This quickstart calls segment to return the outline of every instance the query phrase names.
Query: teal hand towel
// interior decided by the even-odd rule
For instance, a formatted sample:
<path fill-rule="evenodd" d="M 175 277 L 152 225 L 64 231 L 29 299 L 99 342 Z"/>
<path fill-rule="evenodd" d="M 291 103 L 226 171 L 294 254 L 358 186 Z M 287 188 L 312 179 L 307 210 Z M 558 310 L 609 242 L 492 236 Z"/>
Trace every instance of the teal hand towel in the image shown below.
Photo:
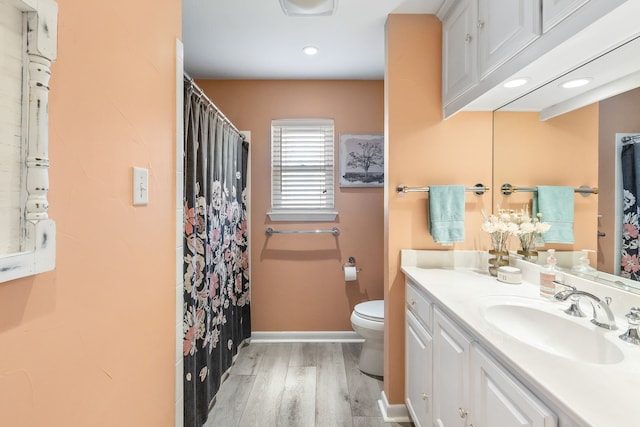
<path fill-rule="evenodd" d="M 445 244 L 456 242 L 463 242 L 465 238 L 464 220 L 465 212 L 465 190 L 463 186 L 453 185 L 449 186 L 429 186 L 429 230 L 435 242 Z"/>
<path fill-rule="evenodd" d="M 535 216 L 539 211 L 542 215 L 541 221 L 550 224 L 550 228 L 542 237 L 546 243 L 561 243 L 574 244 L 573 224 L 574 220 L 574 189 L 571 187 L 557 186 L 538 186 L 536 194 L 533 200 L 533 212 Z"/>

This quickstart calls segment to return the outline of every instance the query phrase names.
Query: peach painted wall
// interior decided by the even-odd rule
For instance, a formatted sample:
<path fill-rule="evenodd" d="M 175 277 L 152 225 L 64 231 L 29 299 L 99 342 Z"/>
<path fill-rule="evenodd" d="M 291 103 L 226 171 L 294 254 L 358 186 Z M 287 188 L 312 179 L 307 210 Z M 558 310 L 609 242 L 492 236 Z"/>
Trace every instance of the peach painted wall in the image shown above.
<path fill-rule="evenodd" d="M 57 221 L 57 267 L 53 272 L 0 284 L 0 425 L 13 427 L 38 426 L 173 426 L 175 419 L 175 289 L 175 213 L 176 41 L 181 31 L 181 2 L 176 0 L 138 1 L 113 0 L 108 2 L 59 0 L 58 58 L 52 69 L 50 101 L 50 215 Z M 134 165 L 150 168 L 150 204 L 145 207 L 132 207 L 131 169 Z"/>
<path fill-rule="evenodd" d="M 592 187 L 598 187 L 598 105 L 594 104 L 545 121 L 540 121 L 537 113 L 511 112 L 494 112 L 494 180 L 493 184 L 496 189 L 506 183 L 523 187 L 534 187 L 538 185 L 562 185 L 574 187 L 585 185 Z M 574 197 L 574 244 L 548 244 L 543 249 L 573 250 L 590 249 L 595 251 L 597 247 L 597 237 L 596 233 L 599 195 L 592 195 L 585 197 L 577 193 Z M 509 196 L 504 196 L 496 190 L 495 195 L 495 204 L 507 209 L 520 209 L 527 204 L 531 207 L 532 193 L 515 193 Z M 512 250 L 518 249 L 515 238 L 512 242 Z M 593 252 L 591 265 L 595 265 L 596 256 Z"/>
<path fill-rule="evenodd" d="M 351 331 L 350 316 L 354 305 L 363 301 L 383 298 L 383 188 L 336 188 L 335 204 L 339 215 L 336 222 L 271 223 L 266 213 L 270 208 L 270 124 L 272 119 L 287 118 L 331 118 L 335 119 L 336 157 L 338 162 L 339 136 L 346 133 L 383 133 L 383 81 L 208 81 L 197 81 L 211 99 L 238 128 L 252 131 L 251 152 L 251 230 L 252 331 Z M 266 238 L 265 229 L 269 226 L 278 229 L 329 229 L 335 226 L 340 227 L 340 235 L 274 235 Z M 341 266 L 350 255 L 356 258 L 358 267 L 362 269 L 356 282 L 345 282 Z"/>
<path fill-rule="evenodd" d="M 640 89 L 635 89 L 606 100 L 599 102 L 599 185 L 602 191 L 599 197 L 601 219 L 598 229 L 607 235 L 598 240 L 598 270 L 614 273 L 614 264 L 620 262 L 613 257 L 614 252 L 615 202 L 615 160 L 616 156 L 615 133 L 640 133 Z"/>
<path fill-rule="evenodd" d="M 426 193 L 412 193 L 402 196 L 396 195 L 395 188 L 398 184 L 418 186 L 460 184 L 468 187 L 480 182 L 490 186 L 492 179 L 492 121 L 490 112 L 459 113 L 446 121 L 442 121 L 441 88 L 441 24 L 437 17 L 430 15 L 390 15 L 387 22 L 387 66 L 385 78 L 385 87 L 387 151 L 385 243 L 385 393 L 391 404 L 404 403 L 404 276 L 400 270 L 400 250 L 405 248 L 422 249 L 487 249 L 488 238 L 479 232 L 482 219 L 480 208 L 491 211 L 491 192 L 481 196 L 466 192 L 465 241 L 446 248 L 435 243 L 428 232 L 426 211 L 427 197 Z"/>

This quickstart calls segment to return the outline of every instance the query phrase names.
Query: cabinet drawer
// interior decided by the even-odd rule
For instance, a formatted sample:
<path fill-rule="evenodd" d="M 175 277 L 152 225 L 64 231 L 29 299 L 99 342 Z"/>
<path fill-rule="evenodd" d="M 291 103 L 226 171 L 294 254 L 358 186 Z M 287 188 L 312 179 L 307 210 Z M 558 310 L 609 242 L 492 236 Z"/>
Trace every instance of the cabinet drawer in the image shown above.
<path fill-rule="evenodd" d="M 428 331 L 432 331 L 433 319 L 433 304 L 423 292 L 419 290 L 417 286 L 409 281 L 406 281 L 406 301 L 407 307 L 418 319 L 426 328 Z"/>

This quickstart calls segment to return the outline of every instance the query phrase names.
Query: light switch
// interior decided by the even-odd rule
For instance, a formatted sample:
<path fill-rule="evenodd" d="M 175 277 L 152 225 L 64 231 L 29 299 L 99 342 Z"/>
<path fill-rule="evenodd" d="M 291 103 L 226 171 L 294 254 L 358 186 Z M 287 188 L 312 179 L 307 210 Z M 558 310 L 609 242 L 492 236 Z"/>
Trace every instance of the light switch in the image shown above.
<path fill-rule="evenodd" d="M 133 206 L 148 205 L 148 169 L 145 168 L 133 167 Z"/>

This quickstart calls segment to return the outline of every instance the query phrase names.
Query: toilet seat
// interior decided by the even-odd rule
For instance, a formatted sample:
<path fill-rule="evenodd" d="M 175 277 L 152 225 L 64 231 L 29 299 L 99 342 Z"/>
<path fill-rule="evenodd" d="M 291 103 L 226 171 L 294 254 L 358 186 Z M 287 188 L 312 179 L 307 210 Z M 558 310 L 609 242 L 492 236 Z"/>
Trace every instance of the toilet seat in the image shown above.
<path fill-rule="evenodd" d="M 357 304 L 354 308 L 354 312 L 360 317 L 371 321 L 380 322 L 384 322 L 384 300 L 374 300 Z"/>

